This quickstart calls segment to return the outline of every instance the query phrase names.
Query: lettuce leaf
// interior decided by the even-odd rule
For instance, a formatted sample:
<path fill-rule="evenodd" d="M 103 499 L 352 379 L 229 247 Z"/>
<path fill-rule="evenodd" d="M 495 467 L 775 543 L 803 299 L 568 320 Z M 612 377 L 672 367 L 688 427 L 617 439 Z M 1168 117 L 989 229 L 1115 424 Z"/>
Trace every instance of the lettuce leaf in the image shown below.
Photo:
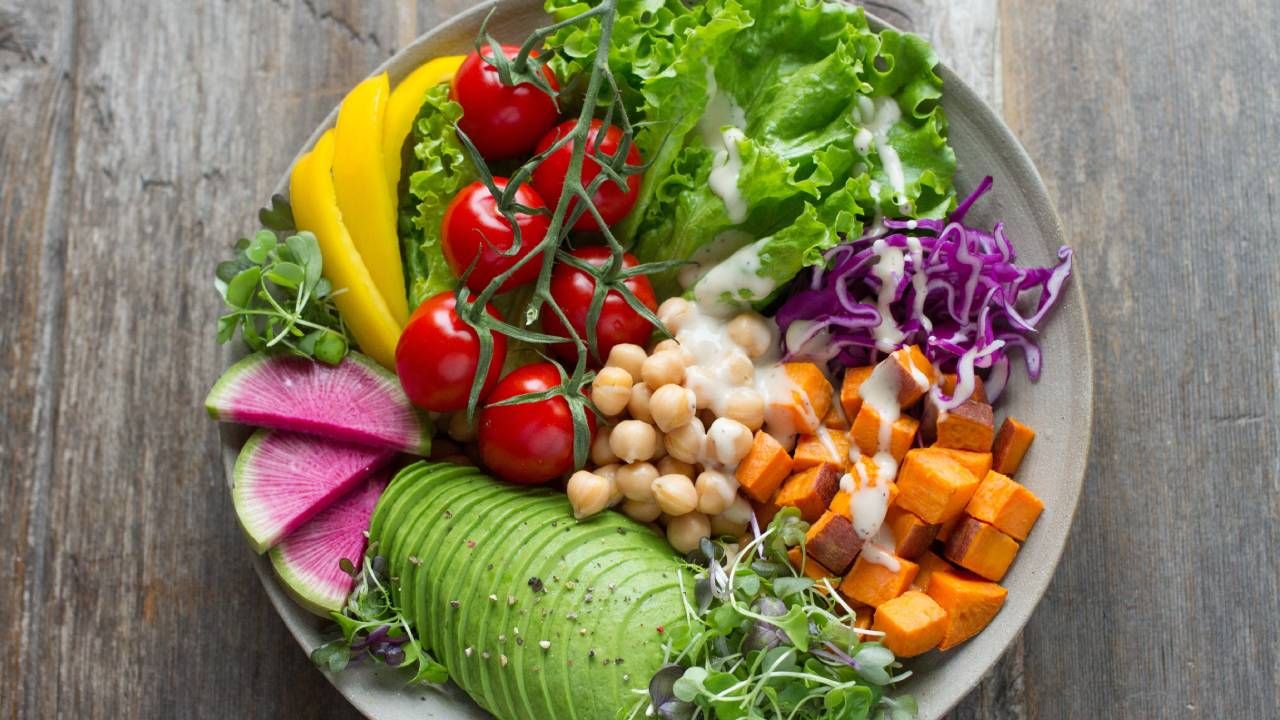
<path fill-rule="evenodd" d="M 861 9 L 839 3 L 806 0 L 711 0 L 688 7 L 677 0 L 624 0 L 609 61 L 634 120 L 643 121 L 636 144 L 650 166 L 635 210 L 615 231 L 643 261 L 682 259 L 708 266 L 736 253 L 759 253 L 758 273 L 779 288 L 804 267 L 823 262 L 822 252 L 881 216 L 941 217 L 953 206 L 955 157 L 946 140 L 946 119 L 940 107 L 941 81 L 933 70 L 938 59 L 926 41 L 894 31 L 871 32 Z M 742 162 L 736 187 L 748 210 L 744 221 L 736 224 L 709 182 L 718 152 L 725 152 L 716 128 L 703 127 L 711 106 L 727 102 L 738 109 L 734 123 L 746 135 L 736 146 Z M 557 55 L 552 65 L 566 77 L 580 71 L 596 46 L 598 23 L 564 29 L 547 42 Z M 655 276 L 655 288 L 664 296 L 682 292 L 682 282 L 700 274 L 695 271 Z M 547 9 L 560 20 L 585 11 L 590 5 L 564 0 L 547 0 Z M 874 97 L 873 110 L 894 102 L 871 142 L 858 132 L 875 124 L 865 111 Z M 747 283 L 754 286 L 728 296 L 760 306 L 770 298 L 754 296 L 770 283 Z M 901 194 L 887 165 L 901 166 Z M 899 160 L 885 162 L 881 150 Z"/>
<path fill-rule="evenodd" d="M 462 113 L 461 106 L 449 99 L 449 85 L 442 82 L 427 92 L 413 127 L 414 144 L 408 186 L 400 201 L 399 226 L 411 311 L 424 300 L 440 292 L 456 288 L 459 282 L 444 258 L 441 243 L 441 226 L 448 203 L 465 186 L 477 178 L 476 171 L 454 130 L 454 124 Z"/>

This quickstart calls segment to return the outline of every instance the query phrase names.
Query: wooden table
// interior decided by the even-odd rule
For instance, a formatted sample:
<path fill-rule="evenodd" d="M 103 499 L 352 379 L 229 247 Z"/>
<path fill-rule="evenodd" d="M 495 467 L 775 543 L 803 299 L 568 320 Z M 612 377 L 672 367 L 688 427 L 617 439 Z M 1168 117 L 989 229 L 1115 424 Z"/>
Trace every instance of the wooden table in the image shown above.
<path fill-rule="evenodd" d="M 301 142 L 357 78 L 469 0 L 431 2 L 0 0 L 0 544 L 10 556 L 0 564 L 0 718 L 355 717 L 354 712 L 297 650 L 257 584 L 224 487 L 215 431 L 199 404 L 220 368 L 212 328 L 219 306 L 211 286 L 213 266 L 252 217 Z M 1064 0 L 899 0 L 874 5 L 888 17 L 937 39 L 941 55 L 998 105 L 1039 165 L 1076 249 L 1093 320 L 1097 398 L 1090 470 L 1070 547 L 1045 600 L 1018 643 L 954 717 L 1272 718 L 1280 707 L 1280 534 L 1280 343 L 1280 82 L 1280 4 L 1264 0 L 1077 3 Z"/>

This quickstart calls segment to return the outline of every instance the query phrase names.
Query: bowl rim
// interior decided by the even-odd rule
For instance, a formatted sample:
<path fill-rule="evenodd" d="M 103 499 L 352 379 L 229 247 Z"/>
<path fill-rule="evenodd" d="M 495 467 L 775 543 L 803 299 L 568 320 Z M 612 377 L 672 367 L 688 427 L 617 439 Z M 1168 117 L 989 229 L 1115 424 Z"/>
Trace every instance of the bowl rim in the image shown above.
<path fill-rule="evenodd" d="M 1051 559 L 1050 571 L 1033 575 L 1020 592 L 1032 591 L 1036 601 L 1018 610 L 1006 607 L 1002 612 L 1003 648 L 975 663 L 952 670 L 954 679 L 940 703 L 929 706 L 940 718 L 968 696 L 1000 659 L 1006 655 L 1041 602 L 1056 573 L 1076 519 L 1091 452 L 1094 400 L 1092 331 L 1078 264 L 1072 269 L 1075 276 L 1061 299 L 1078 307 L 1082 323 L 1084 359 L 1079 389 L 1083 395 L 1082 419 L 1085 426 L 1082 450 L 1075 468 L 1060 479 L 1072 489 L 1069 495 L 1070 512 L 1063 515 L 1067 529 L 1046 552 Z M 1064 245 L 1067 239 L 1053 202 L 1029 154 L 1001 117 L 961 78 L 940 59 L 935 70 L 942 80 L 945 94 L 961 97 L 961 103 L 977 110 L 969 119 L 993 136 L 996 143 L 1009 149 L 1014 175 L 1006 183 L 1024 196 L 1027 206 L 1035 209 L 1035 220 L 1041 233 Z M 448 36 L 461 27 L 478 27 L 486 15 L 498 8 L 501 0 L 488 0 L 456 14 L 426 32 L 379 64 L 366 78 L 389 72 L 393 85 L 408 73 L 395 70 L 410 70 L 430 58 L 415 59 L 439 36 Z M 249 549 L 256 573 L 273 606 L 293 638 L 308 655 L 316 648 L 307 635 L 314 635 L 315 616 L 296 605 L 276 579 L 266 555 L 256 555 Z M 293 166 L 336 121 L 340 100 L 302 145 L 271 192 L 286 194 Z M 234 426 L 219 423 L 219 439 L 227 485 L 233 484 L 234 463 L 243 439 Z M 320 670 L 326 679 L 365 717 L 378 720 L 360 694 L 348 690 L 331 672 Z M 220 347 L 224 370 L 245 354 L 245 347 L 238 341 Z M 899 29 L 863 7 L 872 30 Z M 506 6 L 540 5 L 539 0 L 507 0 Z"/>

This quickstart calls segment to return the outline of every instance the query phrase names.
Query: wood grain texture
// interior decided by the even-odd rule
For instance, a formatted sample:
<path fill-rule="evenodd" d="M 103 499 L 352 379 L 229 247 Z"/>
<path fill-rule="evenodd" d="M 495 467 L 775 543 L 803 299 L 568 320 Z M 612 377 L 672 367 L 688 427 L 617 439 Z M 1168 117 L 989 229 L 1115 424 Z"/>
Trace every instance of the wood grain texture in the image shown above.
<path fill-rule="evenodd" d="M 257 585 L 223 485 L 215 432 L 198 405 L 220 369 L 210 328 L 219 307 L 210 287 L 211 268 L 233 238 L 253 227 L 252 215 L 309 132 L 368 69 L 471 1 L 190 0 L 181 3 L 59 0 L 0 0 L 0 323 L 0 540 L 11 554 L 0 566 L 0 718 L 358 717 L 295 647 Z M 1210 11 L 1192 0 L 1113 0 L 1084 7 L 1061 0 L 891 0 L 872 9 L 935 40 L 942 57 L 1002 109 L 1042 170 L 1078 252 L 1093 319 L 1098 395 L 1093 458 L 1071 545 L 1053 586 L 1019 643 L 953 715 L 957 718 L 1162 717 L 1274 717 L 1280 702 L 1277 572 L 1280 568 L 1280 431 L 1276 416 L 1280 370 L 1280 253 L 1277 249 L 1280 15 L 1270 0 L 1227 0 Z"/>

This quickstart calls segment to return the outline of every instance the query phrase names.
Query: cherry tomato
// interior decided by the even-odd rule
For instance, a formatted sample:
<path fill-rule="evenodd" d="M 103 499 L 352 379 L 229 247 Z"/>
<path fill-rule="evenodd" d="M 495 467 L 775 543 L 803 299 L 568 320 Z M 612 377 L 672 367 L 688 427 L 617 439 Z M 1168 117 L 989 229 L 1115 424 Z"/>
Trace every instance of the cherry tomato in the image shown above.
<path fill-rule="evenodd" d="M 553 363 L 539 362 L 516 369 L 501 380 L 489 396 L 489 404 L 479 413 L 478 444 L 482 462 L 491 470 L 504 479 L 514 483 L 531 485 L 544 483 L 574 470 L 573 444 L 574 426 L 568 402 L 559 396 L 535 402 L 494 407 L 496 402 L 520 395 L 544 391 L 562 384 L 559 372 Z M 591 435 L 595 432 L 595 416 L 589 410 L 586 415 Z"/>
<path fill-rule="evenodd" d="M 457 411 L 466 407 L 473 379 L 476 375 L 479 359 L 479 340 L 476 332 L 459 317 L 456 311 L 456 298 L 452 292 L 442 292 L 426 300 L 415 310 L 403 332 L 396 349 L 396 370 L 405 393 L 415 405 L 426 410 L 441 412 Z M 499 333 L 493 333 L 493 353 L 480 396 L 482 401 L 496 383 L 506 358 L 507 338 Z M 501 319 L 495 307 L 491 303 L 486 309 L 493 317 Z"/>
<path fill-rule="evenodd" d="M 451 97 L 462 106 L 463 114 L 458 124 L 484 158 L 489 161 L 508 159 L 527 154 L 559 118 L 555 100 L 530 82 L 512 86 L 504 85 L 496 68 L 473 50 L 465 59 L 451 80 Z M 553 89 L 559 90 L 553 71 L 544 65 L 543 72 Z M 517 46 L 502 45 L 506 58 L 515 58 L 519 51 Z M 492 57 L 492 49 L 486 45 L 482 51 L 485 57 Z M 535 57 L 539 54 L 534 50 L 530 55 Z"/>
<path fill-rule="evenodd" d="M 599 359 L 607 358 L 610 351 L 616 344 L 631 343 L 645 346 L 655 328 L 650 322 L 632 308 L 617 290 L 610 290 L 606 296 L 596 327 L 596 340 Z M 550 285 L 551 296 L 563 311 L 579 337 L 586 341 L 586 324 L 588 311 L 595 287 L 595 278 L 584 271 L 561 262 L 553 270 Z M 656 311 L 657 304 L 652 286 L 647 277 L 637 276 L 624 281 L 624 285 L 648 308 Z M 608 248 L 598 246 L 575 249 L 569 254 L 597 267 L 602 266 L 612 254 Z M 549 309 L 542 312 L 543 325 L 547 332 L 564 337 L 570 336 L 555 312 Z M 577 358 L 576 346 L 571 343 L 561 343 L 552 347 L 555 353 L 568 362 Z M 635 257 L 628 253 L 623 257 L 623 268 L 635 267 L 638 263 Z"/>
<path fill-rule="evenodd" d="M 621 189 L 612 181 L 604 181 L 592 196 L 592 203 L 609 226 L 622 220 L 635 205 L 641 186 L 640 175 L 632 175 L 627 177 L 627 189 Z M 533 172 L 532 183 L 547 202 L 554 206 L 559 200 L 569 168 L 573 148 L 570 142 L 542 161 Z M 590 155 L 598 150 L 607 158 L 615 158 L 623 135 L 617 126 L 609 125 L 601 136 L 602 120 L 592 119 L 588 134 L 587 146 L 588 154 L 584 158 L 581 176 L 583 186 L 587 187 L 600 173 L 600 165 Z M 535 153 L 543 153 L 563 136 L 573 131 L 578 121 L 571 120 L 560 124 L 540 140 Z M 590 213 L 585 213 L 573 225 L 574 230 L 595 230 L 599 225 Z M 642 159 L 634 144 L 627 149 L 626 164 L 641 165 Z"/>
<path fill-rule="evenodd" d="M 442 252 L 452 271 L 460 277 L 476 262 L 466 281 L 467 286 L 478 294 L 495 278 L 514 265 L 520 258 L 529 255 L 546 234 L 549 225 L 548 216 L 517 214 L 516 219 L 521 231 L 521 247 L 518 253 L 503 254 L 513 248 L 515 236 L 510 223 L 497 209 L 497 200 L 483 183 L 475 182 L 461 190 L 447 208 L 442 225 Z M 541 263 L 535 259 L 526 263 L 502 284 L 499 292 L 505 292 L 537 278 Z M 516 195 L 516 202 L 529 208 L 544 208 L 545 204 L 539 194 L 531 187 L 521 186 Z M 507 187 L 507 178 L 493 178 L 500 191 Z"/>

